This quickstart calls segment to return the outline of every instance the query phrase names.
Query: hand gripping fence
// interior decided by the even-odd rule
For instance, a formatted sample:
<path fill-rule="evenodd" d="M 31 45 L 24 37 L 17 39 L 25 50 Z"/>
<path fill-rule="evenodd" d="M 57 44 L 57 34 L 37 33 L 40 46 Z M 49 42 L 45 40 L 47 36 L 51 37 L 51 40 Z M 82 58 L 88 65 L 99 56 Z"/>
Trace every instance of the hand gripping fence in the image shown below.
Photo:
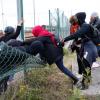
<path fill-rule="evenodd" d="M 37 68 L 37 67 L 39 68 L 44 66 L 44 65 L 43 61 L 39 58 L 35 56 L 33 56 L 27 53 L 22 51 L 17 48 L 9 46 L 3 42 L 0 42 L 0 79 L 2 79 L 4 77 L 8 76 L 8 75 L 16 73 L 16 72 L 30 68 Z"/>

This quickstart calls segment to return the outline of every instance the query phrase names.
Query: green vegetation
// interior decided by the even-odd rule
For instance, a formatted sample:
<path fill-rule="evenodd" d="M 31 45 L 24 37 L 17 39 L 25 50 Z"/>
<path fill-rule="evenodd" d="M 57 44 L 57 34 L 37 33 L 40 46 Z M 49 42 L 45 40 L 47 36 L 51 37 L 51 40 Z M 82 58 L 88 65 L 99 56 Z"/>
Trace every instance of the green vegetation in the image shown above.
<path fill-rule="evenodd" d="M 99 96 L 97 97 L 96 98 L 92 96 L 92 97 L 89 96 L 85 97 L 81 95 L 81 91 L 75 88 L 73 89 L 72 80 L 71 80 L 58 69 L 55 65 L 50 66 L 48 65 L 44 68 L 37 68 L 29 70 L 28 70 L 24 76 L 24 79 L 21 80 L 17 82 L 13 83 L 9 86 L 7 91 L 0 96 L 0 100 L 99 100 Z M 64 54 L 67 54 L 67 58 L 66 55 L 64 60 L 66 61 L 65 65 L 71 67 L 71 65 L 70 60 L 74 59 L 74 54 L 72 55 L 68 55 L 67 53 Z M 68 61 L 67 59 L 68 56 Z M 66 50 L 64 51 L 66 52 Z M 92 99 L 89 99 L 90 98 Z"/>
<path fill-rule="evenodd" d="M 2 97 L 4 97 L 9 100 L 66 100 L 68 93 L 70 88 L 68 84 L 69 84 L 70 80 L 69 82 L 68 78 L 61 73 L 60 72 L 57 68 L 52 66 L 49 66 L 43 69 L 34 69 L 30 71 L 27 72 L 27 77 L 25 74 L 26 78 L 25 76 L 25 82 L 23 81 L 18 84 L 20 85 L 14 86 L 10 86 L 10 87 L 4 95 L 7 95 Z"/>

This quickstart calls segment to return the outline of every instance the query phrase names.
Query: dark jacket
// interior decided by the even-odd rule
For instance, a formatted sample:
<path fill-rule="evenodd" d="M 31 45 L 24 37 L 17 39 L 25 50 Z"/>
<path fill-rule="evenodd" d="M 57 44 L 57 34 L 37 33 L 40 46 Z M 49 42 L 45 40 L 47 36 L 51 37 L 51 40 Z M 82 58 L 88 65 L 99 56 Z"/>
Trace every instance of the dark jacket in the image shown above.
<path fill-rule="evenodd" d="M 98 57 L 97 49 L 93 42 L 94 42 L 93 39 L 95 38 L 94 35 L 93 29 L 90 24 L 86 24 L 85 21 L 85 14 L 83 13 L 78 13 L 77 15 L 76 13 L 79 22 L 80 28 L 79 30 L 78 30 L 72 35 L 65 38 L 64 41 L 68 41 L 74 39 L 81 38 L 81 42 L 82 40 L 81 45 L 80 52 L 79 53 L 81 54 L 79 54 L 82 60 L 82 58 L 84 58 L 83 61 L 84 59 L 88 62 L 88 66 L 90 66 L 94 63 L 92 62 L 95 62 L 97 57 Z M 97 38 L 96 40 L 98 40 Z M 87 66 L 86 64 L 85 66 Z"/>
<path fill-rule="evenodd" d="M 94 33 L 96 33 L 97 37 L 93 38 L 93 40 L 96 45 L 100 44 L 100 19 L 97 17 L 95 17 L 94 20 L 91 21 L 90 24 L 93 28 L 95 30 Z"/>
<path fill-rule="evenodd" d="M 93 21 L 90 22 L 90 26 L 91 25 L 95 27 L 100 31 L 100 20 L 97 16 Z"/>
<path fill-rule="evenodd" d="M 35 34 L 33 35 L 37 37 L 32 39 L 31 39 L 24 42 L 24 44 L 30 45 L 33 41 L 34 44 L 34 41 L 41 41 L 39 42 L 43 43 L 44 47 L 44 51 L 40 54 L 45 57 L 49 65 L 50 64 L 51 64 L 57 61 L 58 60 L 63 58 L 63 51 L 62 47 L 58 47 L 56 46 L 56 42 L 54 38 L 54 35 L 41 27 L 42 26 L 37 26 L 33 28 L 32 33 Z"/>
<path fill-rule="evenodd" d="M 34 38 L 24 42 L 24 44 L 29 45 L 31 45 L 32 41 L 34 44 L 34 41 L 41 41 L 39 42 L 43 43 L 44 47 L 44 51 L 39 55 L 41 55 L 45 58 L 49 65 L 50 64 L 51 64 L 57 61 L 58 60 L 63 58 L 63 49 L 60 47 L 55 46 L 50 39 L 51 38 L 47 36 L 44 36 L 40 37 Z M 37 47 L 37 49 L 38 49 L 38 48 Z M 29 51 L 29 50 L 28 49 L 28 51 Z"/>
<path fill-rule="evenodd" d="M 19 35 L 21 30 L 21 26 L 17 26 L 16 32 L 15 33 L 9 34 L 7 36 L 7 34 L 1 37 L 0 40 L 1 41 L 7 42 L 8 41 L 12 39 L 16 39 Z"/>
<path fill-rule="evenodd" d="M 92 33 L 93 33 L 89 24 L 83 23 L 85 24 L 81 25 L 80 29 L 76 31 L 73 35 L 69 36 L 64 39 L 65 42 L 70 40 L 80 38 L 84 41 L 87 41 L 91 39 L 87 37 L 93 36 L 92 35 Z"/>

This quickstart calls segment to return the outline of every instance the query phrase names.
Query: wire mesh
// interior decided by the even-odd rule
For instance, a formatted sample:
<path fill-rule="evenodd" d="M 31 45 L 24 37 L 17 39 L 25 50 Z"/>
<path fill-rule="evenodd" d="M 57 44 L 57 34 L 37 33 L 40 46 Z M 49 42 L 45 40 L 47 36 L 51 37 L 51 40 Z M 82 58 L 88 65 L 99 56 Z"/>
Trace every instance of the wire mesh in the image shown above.
<path fill-rule="evenodd" d="M 0 45 L 0 78 L 2 78 L 6 76 L 17 72 L 22 70 L 27 69 L 33 67 L 31 68 L 35 67 L 33 68 L 38 67 L 43 67 L 44 65 L 44 64 L 41 60 L 40 58 L 33 56 L 25 52 L 23 52 L 16 48 L 8 46 L 8 45 L 3 42 L 1 42 Z"/>
<path fill-rule="evenodd" d="M 68 19 L 65 15 L 64 12 L 58 9 L 54 9 L 56 10 L 49 10 L 49 23 L 50 29 L 49 30 L 54 33 L 55 33 L 55 35 L 59 37 L 60 39 L 60 37 L 63 38 L 67 36 L 68 34 L 69 36 L 70 25 Z"/>

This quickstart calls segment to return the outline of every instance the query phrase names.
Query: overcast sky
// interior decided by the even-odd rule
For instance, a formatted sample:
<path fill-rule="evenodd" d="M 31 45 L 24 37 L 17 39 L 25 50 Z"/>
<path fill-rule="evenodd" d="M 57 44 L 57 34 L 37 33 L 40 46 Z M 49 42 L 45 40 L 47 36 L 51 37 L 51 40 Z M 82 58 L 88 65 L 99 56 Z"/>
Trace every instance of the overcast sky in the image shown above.
<path fill-rule="evenodd" d="M 86 21 L 88 21 L 91 13 L 95 11 L 96 12 L 100 13 L 100 5 L 99 0 L 35 0 L 35 15 L 36 15 L 35 17 L 36 21 L 35 23 L 36 25 L 41 24 L 48 24 L 48 16 L 49 18 L 48 11 L 49 9 L 52 10 L 56 8 L 58 8 L 63 11 L 64 11 L 65 15 L 69 18 L 72 15 L 76 13 L 81 11 L 85 11 L 87 13 L 87 17 Z M 17 8 L 16 1 L 18 0 L 0 0 L 0 29 L 2 26 L 11 25 L 16 26 L 17 22 Z M 24 9 L 24 13 L 25 25 L 28 26 L 34 26 L 34 12 L 33 10 L 34 6 L 33 8 L 34 3 L 33 0 L 23 0 Z M 2 14 L 3 12 L 3 16 Z"/>

